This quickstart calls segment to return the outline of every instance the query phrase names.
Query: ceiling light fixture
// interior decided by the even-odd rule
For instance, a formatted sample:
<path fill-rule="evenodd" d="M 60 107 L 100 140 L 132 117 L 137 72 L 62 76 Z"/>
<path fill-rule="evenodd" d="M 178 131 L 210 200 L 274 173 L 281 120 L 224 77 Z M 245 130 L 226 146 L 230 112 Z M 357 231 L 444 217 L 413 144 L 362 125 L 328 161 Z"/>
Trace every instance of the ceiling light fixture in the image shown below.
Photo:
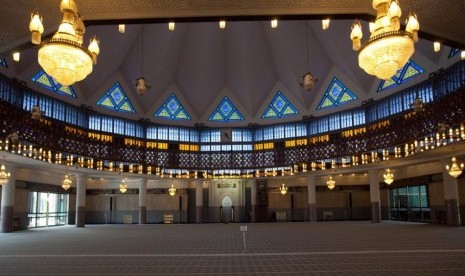
<path fill-rule="evenodd" d="M 277 19 L 273 19 L 272 21 L 271 19 L 271 28 L 277 28 L 278 26 L 278 20 Z"/>
<path fill-rule="evenodd" d="M 314 84 L 317 80 L 317 79 L 313 77 L 312 73 L 310 71 L 309 52 L 309 44 L 308 23 L 307 21 L 303 21 L 305 22 L 306 30 L 306 44 L 307 72 L 303 77 L 302 85 L 306 91 L 311 91 L 314 85 Z"/>
<path fill-rule="evenodd" d="M 169 193 L 170 196 L 174 196 L 176 192 L 176 187 L 175 189 L 173 184 L 170 185 L 172 186 L 168 189 Z"/>
<path fill-rule="evenodd" d="M 175 22 L 172 21 L 168 23 L 168 28 L 170 31 L 174 31 L 175 29 Z"/>
<path fill-rule="evenodd" d="M 282 185 L 279 189 L 281 194 L 284 195 L 287 193 L 288 189 L 284 183 L 282 183 Z"/>
<path fill-rule="evenodd" d="M 62 187 L 64 190 L 68 190 L 71 186 L 72 182 L 69 178 L 69 176 L 70 175 L 66 174 L 64 179 L 62 183 Z"/>
<path fill-rule="evenodd" d="M 421 98 L 417 97 L 412 104 L 413 109 L 414 113 L 417 113 L 423 111 L 424 107 L 424 103 Z"/>
<path fill-rule="evenodd" d="M 119 33 L 125 33 L 125 24 L 120 24 L 119 23 L 118 28 Z"/>
<path fill-rule="evenodd" d="M 362 46 L 361 41 L 363 35 L 361 24 L 357 19 L 352 26 L 352 30 L 350 37 L 353 43 L 353 50 L 360 51 L 358 56 L 359 66 L 369 74 L 384 80 L 390 79 L 400 69 L 405 65 L 414 52 L 414 44 L 418 39 L 419 24 L 414 13 L 410 13 L 405 32 L 400 29 L 400 24 L 401 10 L 397 0 L 373 0 L 372 5 L 377 12 L 377 16 L 374 24 L 370 26 L 371 35 L 366 44 Z"/>
<path fill-rule="evenodd" d="M 451 166 L 447 165 L 446 168 L 447 172 L 448 170 L 449 175 L 455 178 L 456 178 L 461 175 L 463 168 L 464 170 L 464 165 L 462 162 L 459 167 L 456 157 L 452 157 L 452 162 Z"/>
<path fill-rule="evenodd" d="M 433 45 L 434 52 L 439 52 L 441 47 L 441 43 L 439 42 L 434 42 Z"/>
<path fill-rule="evenodd" d="M 32 34 L 31 43 L 39 45 L 38 57 L 38 61 L 40 65 L 48 75 L 52 76 L 57 82 L 64 86 L 68 86 L 82 80 L 92 72 L 93 66 L 97 61 L 97 57 L 100 51 L 98 44 L 98 40 L 94 37 L 91 41 L 87 49 L 82 47 L 85 28 L 82 18 L 78 12 L 78 8 L 75 0 L 61 0 L 60 9 L 63 14 L 63 19 L 57 31 L 51 39 L 41 42 L 41 35 L 44 30 L 42 23 L 42 19 L 38 13 L 32 13 L 29 28 Z"/>
<path fill-rule="evenodd" d="M 323 30 L 327 30 L 329 28 L 330 20 L 328 17 L 327 19 L 323 19 L 322 22 L 322 28 Z"/>
<path fill-rule="evenodd" d="M 461 60 L 465 60 L 465 51 L 461 51 Z"/>
<path fill-rule="evenodd" d="M 222 29 L 225 29 L 226 25 L 226 21 L 225 20 L 221 20 L 219 23 L 219 27 Z"/>
<path fill-rule="evenodd" d="M 392 172 L 391 172 L 389 168 L 388 167 L 385 171 L 384 175 L 383 173 L 384 182 L 388 185 L 392 184 L 394 180 L 394 176 Z"/>
<path fill-rule="evenodd" d="M 329 180 L 326 182 L 327 184 L 328 189 L 333 190 L 335 187 L 336 182 L 332 179 L 332 176 L 330 176 Z"/>
<path fill-rule="evenodd" d="M 151 85 L 148 83 L 147 82 L 143 76 L 143 71 L 144 58 L 143 60 L 144 52 L 144 26 L 142 26 L 141 37 L 141 77 L 140 77 L 135 80 L 136 90 L 137 94 L 141 96 L 145 94 L 147 90 L 151 88 Z"/>
<path fill-rule="evenodd" d="M 20 60 L 20 52 L 14 52 L 12 55 L 12 57 L 15 62 L 19 62 Z"/>
<path fill-rule="evenodd" d="M 2 164 L 0 168 L 0 186 L 5 184 L 8 183 L 10 177 L 10 173 L 6 171 L 6 169 L 4 165 Z"/>
<path fill-rule="evenodd" d="M 34 105 L 31 111 L 31 118 L 35 120 L 38 120 L 42 118 L 42 112 L 39 105 Z"/>

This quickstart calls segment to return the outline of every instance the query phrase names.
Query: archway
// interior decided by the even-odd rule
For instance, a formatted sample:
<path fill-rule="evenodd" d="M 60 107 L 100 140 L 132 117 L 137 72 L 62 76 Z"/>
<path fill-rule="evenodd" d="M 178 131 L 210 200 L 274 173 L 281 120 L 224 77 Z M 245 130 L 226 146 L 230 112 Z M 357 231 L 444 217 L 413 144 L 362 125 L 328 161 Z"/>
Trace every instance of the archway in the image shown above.
<path fill-rule="evenodd" d="M 225 196 L 222 200 L 222 203 L 220 209 L 220 221 L 226 223 L 233 222 L 234 220 L 234 208 L 232 204 L 232 200 L 229 196 Z"/>

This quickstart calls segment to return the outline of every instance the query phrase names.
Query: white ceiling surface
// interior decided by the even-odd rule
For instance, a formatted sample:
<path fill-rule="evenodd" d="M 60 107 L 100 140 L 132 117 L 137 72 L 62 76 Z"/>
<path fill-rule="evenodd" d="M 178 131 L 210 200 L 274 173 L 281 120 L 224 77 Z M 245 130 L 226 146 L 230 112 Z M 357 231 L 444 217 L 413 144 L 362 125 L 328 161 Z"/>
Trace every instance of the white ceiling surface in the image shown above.
<path fill-rule="evenodd" d="M 321 20 L 281 20 L 277 29 L 271 29 L 269 21 L 227 22 L 226 29 L 220 29 L 217 22 L 178 23 L 174 32 L 168 31 L 167 24 L 127 25 L 125 34 L 119 34 L 116 25 L 88 26 L 85 37 L 97 36 L 100 40 L 101 53 L 91 75 L 73 86 L 79 95 L 77 99 L 56 95 L 31 83 L 30 79 L 40 68 L 37 62 L 37 47 L 32 47 L 22 51 L 21 62 L 13 63 L 9 57 L 10 69 L 0 69 L 2 73 L 27 81 L 29 86 L 78 106 L 84 104 L 103 113 L 135 119 L 148 118 L 153 122 L 192 126 L 196 123 L 203 123 L 208 126 L 246 126 L 250 123 L 265 124 L 299 120 L 306 115 L 318 116 L 356 106 L 368 98 L 376 99 L 390 94 L 405 86 L 380 93 L 375 93 L 380 80 L 367 74 L 358 67 L 357 53 L 353 51 L 349 37 L 352 20 L 332 20 L 328 31 L 321 30 Z M 372 13 L 371 1 L 334 1 L 222 1 L 117 1 L 76 1 L 85 19 L 123 19 L 180 17 L 219 15 L 269 15 L 279 13 L 313 15 L 317 14 Z M 61 18 L 58 7 L 60 1 L 16 1 L 5 1 L 0 26 L 0 52 L 8 53 L 30 37 L 27 28 L 31 10 L 39 10 L 43 16 L 47 33 L 54 33 Z M 422 30 L 465 46 L 464 22 L 460 16 L 465 7 L 462 1 L 405 1 L 400 2 L 405 17 L 409 10 L 416 10 Z M 420 81 L 439 68 L 448 66 L 458 59 L 447 59 L 449 48 L 445 46 L 440 53 L 433 53 L 431 40 L 421 39 L 417 44 L 413 60 L 425 69 L 425 73 L 411 82 Z M 333 77 L 336 77 L 358 96 L 358 100 L 335 109 L 317 111 L 316 107 Z M 115 112 L 96 106 L 97 101 L 116 81 L 120 82 L 137 111 L 134 115 Z M 279 89 L 298 110 L 300 114 L 277 120 L 260 119 L 262 114 Z M 175 93 L 191 117 L 190 121 L 170 121 L 153 117 L 153 113 L 158 109 L 171 93 Z M 228 96 L 247 120 L 236 123 L 222 124 L 209 122 L 208 118 L 224 96 Z M 302 77 L 308 70 L 319 79 L 311 92 L 304 91 L 300 84 Z M 137 95 L 134 80 L 142 75 L 153 86 L 144 96 Z M 368 36 L 368 28 L 365 23 L 364 30 L 365 40 Z M 310 61 L 307 65 L 307 47 Z M 312 8 L 300 9 L 307 4 Z"/>

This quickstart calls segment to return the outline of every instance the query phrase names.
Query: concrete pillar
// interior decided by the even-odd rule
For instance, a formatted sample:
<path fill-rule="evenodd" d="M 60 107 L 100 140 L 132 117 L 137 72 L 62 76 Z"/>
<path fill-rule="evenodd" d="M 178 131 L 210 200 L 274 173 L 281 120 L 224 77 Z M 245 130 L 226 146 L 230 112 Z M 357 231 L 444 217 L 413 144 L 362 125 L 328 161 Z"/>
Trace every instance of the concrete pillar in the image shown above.
<path fill-rule="evenodd" d="M 86 194 L 86 186 L 87 176 L 84 174 L 79 173 L 76 177 L 77 181 L 76 200 L 76 227 L 85 227 L 85 216 Z"/>
<path fill-rule="evenodd" d="M 1 232 L 5 233 L 13 231 L 13 222 L 15 199 L 15 184 L 16 180 L 15 167 L 11 166 L 6 166 L 6 171 L 10 173 L 9 179 L 7 183 L 2 185 L 1 206 L 1 216 L 0 218 L 1 222 Z"/>
<path fill-rule="evenodd" d="M 256 214 L 257 188 L 256 180 L 254 179 L 249 182 L 251 186 L 251 221 L 252 223 L 256 222 Z"/>
<path fill-rule="evenodd" d="M 196 188 L 196 223 L 203 223 L 203 180 L 198 180 L 195 182 Z"/>
<path fill-rule="evenodd" d="M 379 174 L 378 170 L 370 170 L 369 173 L 370 196 L 371 208 L 371 217 L 372 223 L 380 223 L 381 221 L 380 197 L 379 178 Z"/>
<path fill-rule="evenodd" d="M 146 224 L 146 201 L 147 183 L 147 179 L 141 179 L 139 185 L 139 224 Z"/>
<path fill-rule="evenodd" d="M 316 198 L 316 180 L 314 176 L 308 176 L 307 180 L 308 192 L 308 201 L 309 221 L 312 222 L 316 222 L 317 220 Z"/>
<path fill-rule="evenodd" d="M 459 202 L 458 185 L 457 179 L 449 175 L 448 171 L 446 169 L 446 165 L 451 163 L 450 159 L 448 160 L 442 160 L 441 162 L 443 177 L 443 185 L 445 205 L 445 209 L 446 225 L 449 226 L 461 226 Z"/>

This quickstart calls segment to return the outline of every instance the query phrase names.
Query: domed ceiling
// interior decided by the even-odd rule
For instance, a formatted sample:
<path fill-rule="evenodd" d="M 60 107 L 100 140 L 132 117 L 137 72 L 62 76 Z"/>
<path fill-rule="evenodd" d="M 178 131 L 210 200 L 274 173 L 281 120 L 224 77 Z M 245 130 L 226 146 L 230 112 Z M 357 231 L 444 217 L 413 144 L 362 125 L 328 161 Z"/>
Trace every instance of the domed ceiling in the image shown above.
<path fill-rule="evenodd" d="M 381 81 L 365 73 L 358 65 L 358 57 L 349 38 L 352 23 L 354 18 L 371 19 L 375 12 L 371 7 L 371 1 L 259 1 L 155 1 L 83 1 L 76 1 L 87 24 L 85 43 L 95 35 L 100 39 L 101 52 L 94 70 L 86 79 L 73 85 L 76 98 L 55 93 L 33 82 L 32 78 L 41 70 L 37 62 L 37 48 L 28 43 L 30 35 L 27 28 L 31 11 L 39 11 L 44 18 L 45 33 L 53 35 L 61 18 L 58 1 L 35 1 L 18 0 L 5 2 L 0 22 L 0 52 L 9 66 L 0 68 L 0 73 L 25 81 L 30 88 L 78 106 L 90 107 L 102 113 L 138 120 L 145 119 L 158 123 L 193 126 L 199 122 L 208 126 L 246 126 L 250 124 L 273 124 L 281 122 L 301 120 L 304 116 L 319 116 L 361 105 L 364 100 L 381 98 L 422 80 L 440 68 L 449 66 L 460 59 L 460 54 L 450 58 L 451 48 L 465 48 L 465 24 L 461 14 L 465 7 L 464 1 L 402 1 L 403 21 L 410 10 L 417 12 L 421 30 L 420 40 L 415 46 L 415 53 L 411 59 L 419 73 L 401 85 L 378 92 Z M 136 112 L 115 112 L 99 105 L 117 82 Z M 347 88 L 349 100 L 343 104 L 320 108 L 326 92 L 334 82 Z M 238 120 L 231 119 L 229 123 L 212 121 L 219 104 L 225 102 L 226 107 L 237 111 Z M 301 86 L 303 75 L 309 71 L 318 79 L 310 93 Z M 143 96 L 137 94 L 135 80 L 142 76 L 152 86 Z M 21 62 L 13 62 L 10 57 L 14 49 L 21 49 Z M 434 53 L 432 39 L 445 43 L 439 53 Z M 322 31 L 321 18 L 332 18 L 329 29 Z M 271 28 L 269 19 L 276 15 L 280 18 L 277 29 Z M 167 22 L 172 18 L 176 23 L 174 31 L 169 31 Z M 368 36 L 368 24 L 363 20 L 364 42 Z M 174 120 L 167 118 L 180 109 L 184 112 Z M 226 17 L 226 29 L 220 29 L 217 22 Z M 117 32 L 119 23 L 126 23 L 125 33 Z"/>

